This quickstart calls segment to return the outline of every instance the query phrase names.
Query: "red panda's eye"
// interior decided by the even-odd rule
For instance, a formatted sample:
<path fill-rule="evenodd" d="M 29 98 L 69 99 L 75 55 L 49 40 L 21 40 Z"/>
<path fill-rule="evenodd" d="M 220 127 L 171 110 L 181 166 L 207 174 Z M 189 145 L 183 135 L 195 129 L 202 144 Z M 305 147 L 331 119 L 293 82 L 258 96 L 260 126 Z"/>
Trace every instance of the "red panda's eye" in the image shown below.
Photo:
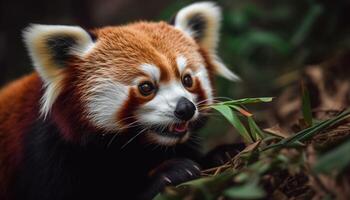
<path fill-rule="evenodd" d="M 138 87 L 139 90 L 142 95 L 147 96 L 151 94 L 155 91 L 155 86 L 150 82 L 145 82 L 141 83 Z"/>
<path fill-rule="evenodd" d="M 188 74 L 184 76 L 182 80 L 183 85 L 188 88 L 192 87 L 193 83 L 192 77 Z"/>

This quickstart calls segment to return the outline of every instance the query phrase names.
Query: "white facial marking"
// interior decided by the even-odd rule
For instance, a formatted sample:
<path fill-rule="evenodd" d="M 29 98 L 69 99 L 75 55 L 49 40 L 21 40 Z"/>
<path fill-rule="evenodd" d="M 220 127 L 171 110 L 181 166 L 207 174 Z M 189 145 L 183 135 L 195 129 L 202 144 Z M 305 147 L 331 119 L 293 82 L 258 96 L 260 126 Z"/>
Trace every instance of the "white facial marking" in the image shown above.
<path fill-rule="evenodd" d="M 159 68 L 154 65 L 150 64 L 149 64 L 145 63 L 147 64 L 142 64 L 141 66 L 141 70 L 151 77 L 151 78 L 157 82 L 159 82 L 160 78 L 160 72 Z"/>
<path fill-rule="evenodd" d="M 210 83 L 208 72 L 206 68 L 202 63 L 199 67 L 199 69 L 193 73 L 193 76 L 198 78 L 201 84 L 202 88 L 205 92 L 207 96 L 208 101 L 206 102 L 209 104 L 211 104 L 213 100 L 213 94 L 212 87 Z"/>
<path fill-rule="evenodd" d="M 169 124 L 174 123 L 176 119 L 174 113 L 176 106 L 178 102 L 181 97 L 185 97 L 186 98 L 194 103 L 195 96 L 185 89 L 179 81 L 174 81 L 164 85 L 160 85 L 157 93 L 155 97 L 140 108 L 138 114 L 140 121 L 146 124 Z M 198 114 L 197 110 L 193 118 L 193 119 L 197 118 Z"/>
<path fill-rule="evenodd" d="M 88 117 L 97 127 L 105 129 L 109 131 L 117 131 L 121 127 L 119 122 L 117 123 L 118 119 L 117 118 L 117 113 L 121 108 L 124 102 L 127 100 L 128 96 L 129 87 L 116 82 L 110 79 L 99 78 L 95 78 L 95 83 L 94 87 L 90 88 L 88 92 L 87 103 Z"/>
<path fill-rule="evenodd" d="M 176 59 L 177 66 L 180 73 L 180 74 L 184 71 L 185 67 L 186 69 L 187 61 L 185 57 L 181 55 L 182 56 L 178 56 Z"/>

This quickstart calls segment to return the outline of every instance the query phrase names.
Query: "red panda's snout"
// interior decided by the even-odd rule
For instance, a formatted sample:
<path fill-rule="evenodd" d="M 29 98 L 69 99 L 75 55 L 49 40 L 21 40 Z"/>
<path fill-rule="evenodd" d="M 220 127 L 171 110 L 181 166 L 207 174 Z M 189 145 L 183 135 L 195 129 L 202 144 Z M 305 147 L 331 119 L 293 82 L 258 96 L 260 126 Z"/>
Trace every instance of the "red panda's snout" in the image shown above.
<path fill-rule="evenodd" d="M 149 76 L 147 79 L 143 78 L 136 78 L 134 89 L 129 89 L 132 91 L 119 111 L 118 120 L 134 118 L 124 125 L 127 126 L 138 127 L 140 131 L 136 134 L 140 134 L 151 143 L 168 146 L 173 145 L 187 141 L 196 122 L 201 118 L 201 114 L 206 111 L 203 107 L 212 102 L 212 90 L 207 70 L 204 66 L 191 69 L 186 63 L 185 58 L 181 56 L 182 62 L 176 62 L 176 71 L 179 75 L 178 78 L 175 74 L 169 75 L 164 75 L 166 70 L 160 68 L 153 64 L 142 64 L 140 69 Z M 170 76 L 170 79 L 166 81 L 161 81 L 162 76 Z M 137 105 L 130 102 L 138 102 Z M 167 73 L 172 73 L 170 69 Z"/>
<path fill-rule="evenodd" d="M 145 134 L 146 138 L 152 143 L 155 143 L 167 146 L 185 142 L 189 137 L 194 123 L 200 118 L 200 114 L 197 102 L 205 100 L 194 92 L 192 93 L 186 89 L 186 87 L 180 81 L 174 81 L 159 87 L 159 88 L 155 98 L 141 106 L 137 112 L 138 119 L 141 124 L 148 129 Z"/>
<path fill-rule="evenodd" d="M 175 108 L 174 115 L 180 120 L 187 121 L 191 119 L 194 115 L 196 111 L 197 110 L 195 105 L 191 101 L 184 97 L 181 97 L 178 102 Z"/>

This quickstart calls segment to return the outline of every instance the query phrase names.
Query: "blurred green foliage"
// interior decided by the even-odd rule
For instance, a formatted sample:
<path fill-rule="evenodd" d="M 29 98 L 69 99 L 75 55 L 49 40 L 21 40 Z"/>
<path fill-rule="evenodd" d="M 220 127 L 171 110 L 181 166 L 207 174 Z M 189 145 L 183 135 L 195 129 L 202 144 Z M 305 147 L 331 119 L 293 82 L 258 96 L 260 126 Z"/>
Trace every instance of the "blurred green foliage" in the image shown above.
<path fill-rule="evenodd" d="M 298 77 L 298 72 L 306 65 L 319 63 L 340 51 L 350 46 L 350 26 L 348 20 L 350 16 L 349 12 L 350 2 L 346 0 L 331 1 L 323 0 L 266 0 L 262 1 L 254 0 L 220 0 L 216 2 L 223 9 L 223 16 L 221 32 L 221 40 L 219 52 L 220 56 L 230 68 L 240 75 L 243 81 L 239 83 L 231 83 L 221 78 L 217 79 L 217 95 L 234 98 L 268 96 L 276 96 L 281 89 L 289 84 Z M 177 10 L 193 2 L 189 0 L 176 0 L 160 15 L 160 19 L 167 20 L 171 18 Z M 222 123 L 212 122 L 203 133 L 210 133 L 214 136 L 213 131 L 220 133 L 228 127 Z"/>

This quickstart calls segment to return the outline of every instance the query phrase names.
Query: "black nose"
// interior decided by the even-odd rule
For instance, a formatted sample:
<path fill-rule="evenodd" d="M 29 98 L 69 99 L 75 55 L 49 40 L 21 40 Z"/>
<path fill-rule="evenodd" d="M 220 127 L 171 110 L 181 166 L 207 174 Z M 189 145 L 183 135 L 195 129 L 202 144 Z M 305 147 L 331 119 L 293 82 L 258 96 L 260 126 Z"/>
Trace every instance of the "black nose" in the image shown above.
<path fill-rule="evenodd" d="M 196 108 L 194 104 L 186 98 L 184 97 L 182 97 L 178 102 L 174 112 L 175 115 L 178 119 L 187 121 L 188 120 L 192 118 L 195 112 Z"/>

